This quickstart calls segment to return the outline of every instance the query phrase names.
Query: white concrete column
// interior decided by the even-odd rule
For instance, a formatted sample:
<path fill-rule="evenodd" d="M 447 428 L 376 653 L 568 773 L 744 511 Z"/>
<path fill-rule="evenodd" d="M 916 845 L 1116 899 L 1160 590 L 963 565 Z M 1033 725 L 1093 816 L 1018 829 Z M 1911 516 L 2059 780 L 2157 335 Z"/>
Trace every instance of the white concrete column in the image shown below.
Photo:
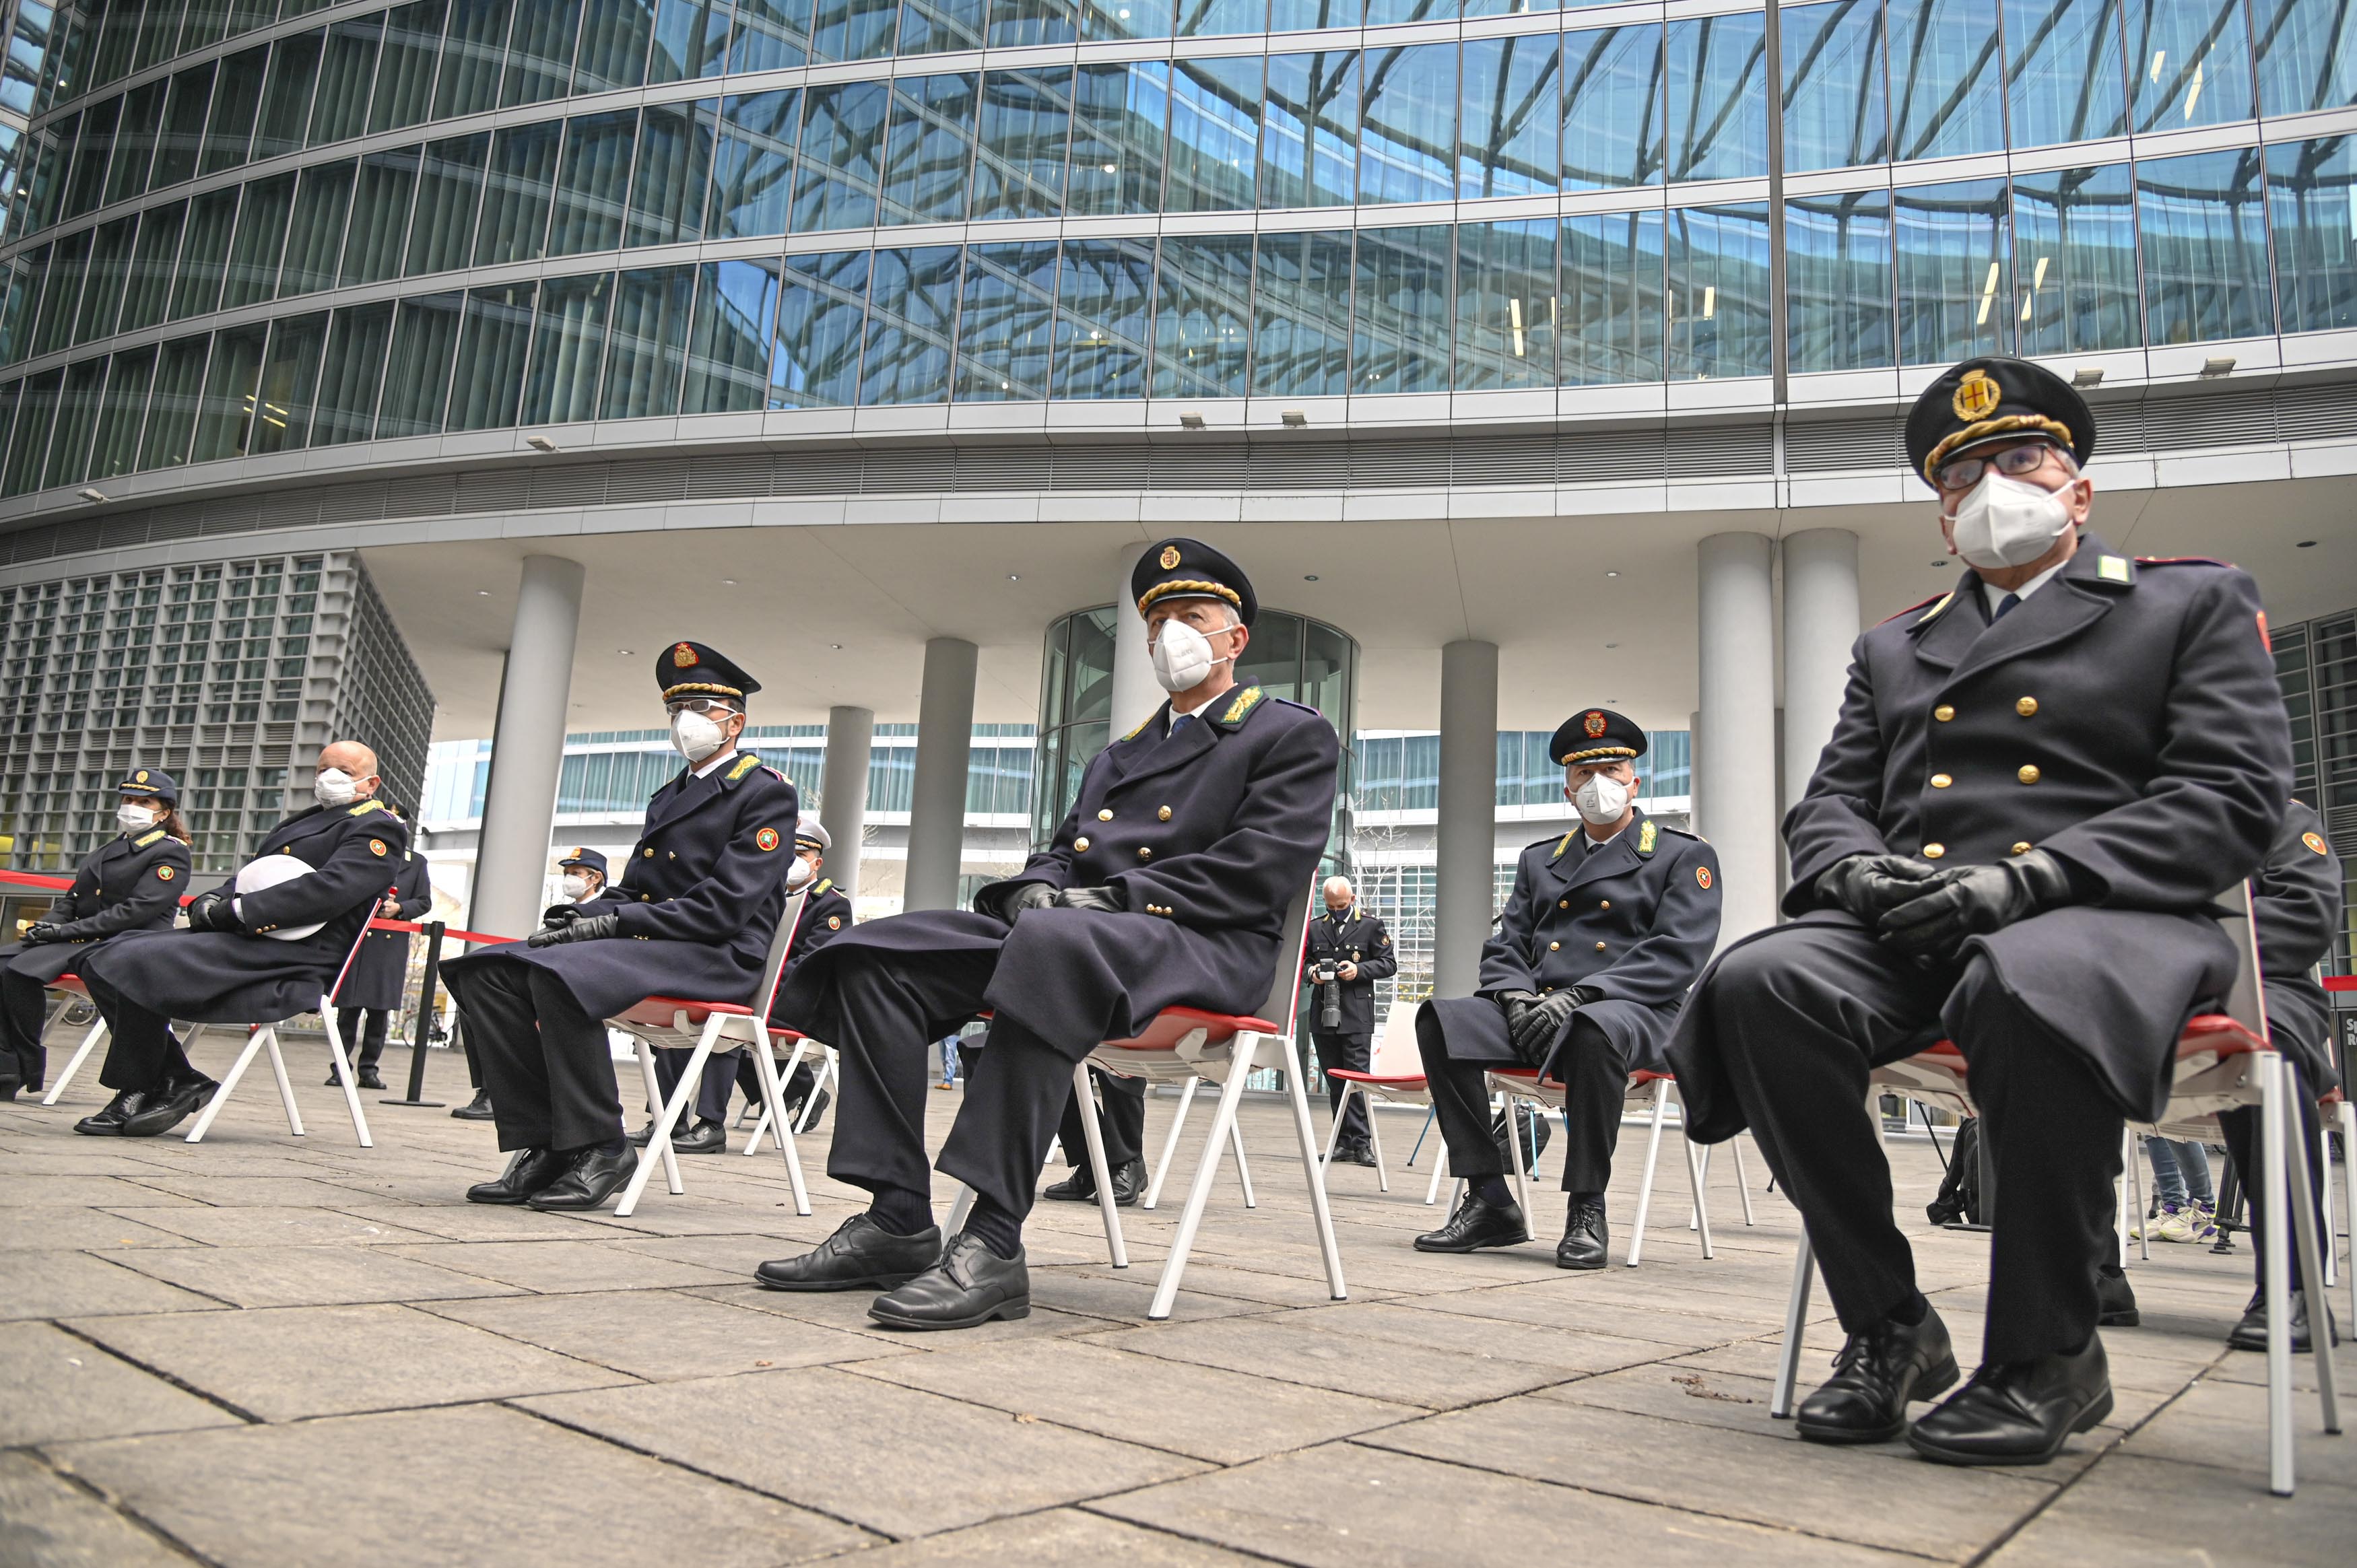
<path fill-rule="evenodd" d="M 1788 535 L 1782 542 L 1784 735 L 1783 798 L 1788 806 L 1801 799 L 1837 718 L 1853 644 L 1861 628 L 1857 536 L 1846 529 L 1812 529 Z"/>
<path fill-rule="evenodd" d="M 520 938 L 538 928 L 547 870 L 586 570 L 578 562 L 536 554 L 524 560 L 500 693 L 468 920 L 471 929 Z"/>
<path fill-rule="evenodd" d="M 1696 796 L 1705 804 L 1697 829 L 1712 841 L 1720 863 L 1723 886 L 1722 944 L 1772 924 L 1776 918 L 1780 846 L 1776 806 L 1777 761 L 1771 540 L 1765 534 L 1737 532 L 1708 536 L 1698 543 L 1700 725 L 1696 736 Z"/>
<path fill-rule="evenodd" d="M 826 854 L 824 873 L 848 898 L 856 898 L 859 883 L 865 812 L 869 786 L 874 716 L 872 710 L 855 706 L 833 706 L 828 714 L 825 757 L 822 780 L 822 818 L 833 842 Z"/>
<path fill-rule="evenodd" d="M 1141 547 L 1133 543 L 1123 546 L 1118 554 L 1113 596 L 1114 608 L 1114 659 L 1110 708 L 1110 737 L 1117 739 L 1130 733 L 1154 714 L 1165 696 L 1155 678 L 1146 639 L 1146 628 L 1130 591 L 1130 576 Z"/>
<path fill-rule="evenodd" d="M 1470 995 L 1477 987 L 1480 950 L 1490 932 L 1495 893 L 1496 750 L 1499 653 L 1496 644 L 1469 639 L 1450 642 L 1443 650 L 1436 865 L 1435 995 L 1445 998 Z"/>
<path fill-rule="evenodd" d="M 914 771 L 904 898 L 905 910 L 948 909 L 955 908 L 960 871 L 977 667 L 976 645 L 960 639 L 939 637 L 926 642 Z"/>

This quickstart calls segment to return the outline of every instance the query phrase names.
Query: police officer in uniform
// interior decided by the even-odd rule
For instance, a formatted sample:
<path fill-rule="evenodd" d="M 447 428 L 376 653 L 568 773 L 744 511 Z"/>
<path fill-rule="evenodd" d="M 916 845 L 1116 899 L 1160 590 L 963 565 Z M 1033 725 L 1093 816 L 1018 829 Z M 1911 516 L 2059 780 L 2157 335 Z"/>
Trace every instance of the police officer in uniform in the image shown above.
<path fill-rule="evenodd" d="M 1670 1052 L 1695 1137 L 1712 1143 L 1750 1127 L 1803 1219 L 1847 1337 L 1834 1375 L 1798 1412 L 1801 1435 L 1827 1443 L 1908 1439 L 1924 1458 L 1963 1464 L 2041 1464 L 2112 1409 L 2093 1263 L 2105 1254 L 2124 1116 L 2150 1120 L 2165 1104 L 2180 1026 L 2231 986 L 2236 961 L 2208 901 L 2258 868 L 2283 818 L 2290 783 L 2289 736 L 2254 583 L 2242 571 L 2209 561 L 2131 561 L 2088 529 L 2095 421 L 2071 386 L 2029 361 L 1991 357 L 1958 364 L 1926 389 L 1906 423 L 1910 460 L 1939 493 L 1942 532 L 1970 569 L 1956 588 L 1871 628 L 1857 641 L 1841 713 L 1805 794 L 1785 817 L 1792 922 L 1755 934 L 1720 955 L 1683 1015 Z M 1946 1328 L 1918 1290 L 1910 1249 L 1892 1219 L 1889 1171 L 1866 1106 L 1868 1070 L 1946 1036 L 1965 1056 L 1996 1174 L 1988 1300 L 1980 1368 L 1964 1388 L 1908 1428 L 1908 1400 L 1939 1394 L 1959 1375 Z"/>
<path fill-rule="evenodd" d="M 403 1005 L 408 972 L 410 933 L 372 929 L 361 942 L 338 996 L 338 1026 L 348 1051 L 354 1058 L 358 1087 L 366 1090 L 385 1089 L 379 1069 L 392 1015 Z M 426 860 L 412 852 L 394 878 L 393 891 L 379 903 L 377 918 L 416 922 L 431 912 L 433 899 Z M 396 802 L 384 801 L 387 811 L 407 822 L 407 815 Z M 333 1088 L 338 1081 L 331 1059 L 327 1083 Z"/>
<path fill-rule="evenodd" d="M 1332 728 L 1317 711 L 1233 683 L 1232 664 L 1248 641 L 1257 599 L 1237 564 L 1199 541 L 1170 538 L 1146 549 L 1131 575 L 1157 681 L 1172 697 L 1146 722 L 1092 760 L 1055 839 L 1016 876 L 982 889 L 972 911 L 919 911 L 864 923 L 802 962 L 787 983 L 780 1016 L 840 1049 L 842 1096 L 829 1175 L 874 1194 L 872 1205 L 811 1253 L 762 1265 L 756 1278 L 780 1290 L 887 1289 L 869 1315 L 888 1326 L 948 1329 L 1028 1313 L 1029 1293 L 1020 1231 L 1056 1121 L 1071 1093 L 1071 1066 L 1104 1039 L 1129 1037 L 1168 1004 L 1234 1013 L 1264 1005 L 1275 975 L 1288 903 L 1306 891 L 1329 836 L 1340 746 Z M 923 1133 L 930 1046 L 985 1008 L 994 1017 L 938 1166 L 976 1192 L 970 1221 L 945 1247 L 931 1217 Z"/>
<path fill-rule="evenodd" d="M 1350 879 L 1340 875 L 1329 878 L 1323 886 L 1324 915 L 1309 923 L 1304 969 L 1313 975 L 1329 965 L 1337 977 L 1331 983 L 1339 995 L 1339 1021 L 1330 1031 L 1324 1026 L 1325 987 L 1313 986 L 1310 1004 L 1313 1045 L 1327 1082 L 1330 1109 L 1338 1109 L 1344 1083 L 1331 1076 L 1335 1069 L 1366 1071 L 1374 1021 L 1374 983 L 1396 973 L 1396 957 L 1383 920 L 1359 908 Z M 1353 1101 L 1333 1151 L 1336 1161 L 1363 1165 L 1373 1165 L 1364 1098 Z"/>
<path fill-rule="evenodd" d="M 1698 836 L 1658 823 L 1634 804 L 1648 736 L 1629 718 L 1598 707 L 1572 716 L 1552 736 L 1550 753 L 1566 769 L 1565 793 L 1581 817 L 1580 827 L 1524 849 L 1499 928 L 1484 947 L 1476 996 L 1430 1001 L 1417 1014 L 1418 1044 L 1453 1171 L 1469 1184 L 1467 1197 L 1445 1227 L 1415 1239 L 1418 1251 L 1458 1252 L 1520 1243 L 1527 1226 L 1503 1175 L 1504 1162 L 1491 1128 L 1485 1071 L 1493 1067 L 1534 1067 L 1566 1088 L 1563 1190 L 1568 1195 L 1566 1230 L 1555 1253 L 1558 1267 L 1588 1271 L 1607 1266 L 1609 1237 L 1604 1203 L 1631 1071 L 1659 1069 L 1680 1005 L 1718 938 L 1721 898 L 1715 853 Z"/>
<path fill-rule="evenodd" d="M 469 1201 L 558 1209 L 596 1208 L 630 1178 L 637 1160 L 622 1132 L 621 1107 L 603 1020 L 654 993 L 751 1001 L 783 904 L 798 800 L 793 783 L 736 744 L 746 725 L 746 700 L 760 684 L 709 646 L 683 640 L 659 653 L 654 673 L 685 768 L 650 799 L 642 832 L 619 884 L 583 902 L 552 907 L 544 928 L 524 941 L 490 945 L 447 964 L 444 972 L 474 1034 L 495 1112 L 500 1148 L 515 1155 L 500 1176 L 468 1189 Z"/>
<path fill-rule="evenodd" d="M 13 1100 L 19 1090 L 39 1092 L 45 1082 L 46 989 L 65 975 L 77 972 L 95 943 L 124 931 L 168 929 L 188 888 L 191 863 L 186 829 L 177 814 L 177 784 L 160 769 L 137 768 L 121 781 L 117 817 L 120 833 L 82 861 L 70 887 L 25 933 L 21 943 L 0 949 L 0 1032 L 5 1032 L 5 1050 L 0 1050 L 0 1101 Z"/>
<path fill-rule="evenodd" d="M 118 1091 L 106 1107 L 76 1124 L 75 1132 L 93 1135 L 153 1136 L 167 1131 L 209 1101 L 218 1085 L 189 1064 L 167 1021 L 247 1024 L 278 1021 L 316 1008 L 408 855 L 409 828 L 375 798 L 381 782 L 372 750 L 345 740 L 324 746 L 317 760 L 314 805 L 284 821 L 262 843 L 253 864 L 286 855 L 313 870 L 240 895 L 234 883 L 201 893 L 188 906 L 188 929 L 125 932 L 101 945 L 82 961 L 81 975 L 112 1033 L 101 1083 Z M 307 935 L 280 939 L 275 933 L 315 925 Z"/>

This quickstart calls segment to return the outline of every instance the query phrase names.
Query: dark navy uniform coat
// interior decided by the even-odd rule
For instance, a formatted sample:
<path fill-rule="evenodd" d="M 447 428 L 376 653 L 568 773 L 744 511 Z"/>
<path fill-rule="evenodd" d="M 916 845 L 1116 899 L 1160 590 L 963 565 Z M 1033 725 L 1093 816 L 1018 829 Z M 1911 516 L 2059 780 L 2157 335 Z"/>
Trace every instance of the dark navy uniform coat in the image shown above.
<path fill-rule="evenodd" d="M 1857 641 L 1841 714 L 1806 792 L 1782 823 L 1792 871 L 1784 910 L 1806 921 L 1855 924 L 1846 912 L 1816 907 L 1815 880 L 1838 860 L 1857 853 L 1921 855 L 1943 866 L 1994 862 L 2037 846 L 2050 852 L 2093 891 L 2083 902 L 2041 914 L 1967 943 L 1988 956 L 2001 983 L 2087 1063 L 2120 1109 L 2133 1120 L 2152 1120 L 2165 1105 L 2175 1042 L 2197 1004 L 2223 997 L 2236 972 L 2233 947 L 2205 909 L 2212 897 L 2255 873 L 2273 842 L 2290 792 L 2290 743 L 2254 582 L 2239 569 L 2208 561 L 2129 561 L 2087 532 L 2064 569 L 2000 621 L 1991 624 L 1977 575 L 1967 572 L 1957 591 L 1881 623 Z M 1706 975 L 1674 1040 L 1671 1058 L 1698 1138 L 1715 1142 L 1742 1129 L 1742 1114 L 1720 1076 Z"/>
<path fill-rule="evenodd" d="M 45 944 L 0 947 L 0 961 L 9 972 L 49 983 L 78 968 L 96 942 L 123 932 L 169 928 L 181 898 L 188 893 L 191 862 L 188 845 L 156 827 L 136 836 L 119 836 L 94 851 L 81 865 L 70 889 L 61 894 L 41 918 L 62 928 L 60 939 Z"/>
<path fill-rule="evenodd" d="M 242 897 L 239 907 L 244 932 L 168 930 L 128 933 L 104 943 L 83 963 L 84 974 L 99 977 L 137 1004 L 170 1017 L 195 1022 L 269 1023 L 315 1010 L 345 961 L 362 926 L 392 887 L 407 856 L 409 826 L 373 800 L 349 806 L 314 806 L 283 822 L 264 842 L 256 857 L 288 854 L 315 867 L 313 874 Z M 296 940 L 270 940 L 268 931 L 325 920 L 322 929 Z"/>
<path fill-rule="evenodd" d="M 1373 1031 L 1374 982 L 1395 974 L 1398 962 L 1383 921 L 1353 906 L 1338 923 L 1321 907 L 1314 912 L 1308 930 L 1305 969 L 1319 961 L 1350 962 L 1357 965 L 1357 979 L 1340 983 L 1340 1023 L 1335 1036 L 1368 1037 Z M 1324 998 L 1316 995 L 1310 1003 L 1309 1021 L 1315 1028 Z"/>
<path fill-rule="evenodd" d="M 2342 870 L 2316 811 L 2294 799 L 2265 863 L 2255 875 L 2254 910 L 2270 1039 L 2298 1065 L 2309 1090 L 2319 1095 L 2338 1083 L 2330 1050 L 2332 1018 L 2329 998 L 2311 972 L 2314 965 L 2330 956 L 2342 919 Z"/>
<path fill-rule="evenodd" d="M 1168 703 L 1145 725 L 1090 761 L 1075 803 L 1049 846 L 980 898 L 1031 882 L 1055 888 L 1103 886 L 1122 890 L 1125 912 L 1055 908 L 1024 910 L 1013 926 L 984 911 L 918 911 L 862 923 L 799 963 L 781 992 L 779 1016 L 800 1028 L 823 993 L 822 976 L 848 951 L 990 951 L 999 955 L 985 1004 L 1078 1060 L 1103 1040 L 1131 1037 L 1167 1005 L 1250 1015 L 1265 1004 L 1277 970 L 1283 922 L 1291 900 L 1307 893 L 1330 831 L 1340 746 L 1331 725 L 1316 710 L 1245 688 L 1222 695 L 1175 736 L 1168 734 Z"/>
<path fill-rule="evenodd" d="M 804 957 L 849 929 L 853 924 L 853 907 L 850 899 L 828 878 L 823 878 L 810 887 L 780 979 L 780 998 L 783 991 L 783 980 Z M 773 1001 L 770 1021 L 783 1024 L 777 1003 Z"/>
<path fill-rule="evenodd" d="M 1617 837 L 1592 851 L 1582 845 L 1583 829 L 1525 848 L 1500 925 L 1483 949 L 1478 995 L 1430 1002 L 1452 1058 L 1501 1063 L 1518 1060 L 1495 998 L 1511 990 L 1544 993 L 1577 985 L 1595 987 L 1605 994 L 1579 1010 L 1613 1041 L 1631 1070 L 1659 1070 L 1677 1012 L 1716 944 L 1722 913 L 1717 862 L 1710 845 L 1695 835 L 1663 826 L 1639 811 Z M 1569 1022 L 1536 1063 L 1545 1067 Z"/>
<path fill-rule="evenodd" d="M 372 930 L 364 939 L 337 1000 L 340 1006 L 392 1012 L 403 1005 L 412 936 L 408 932 Z M 399 913 L 387 918 L 416 922 L 430 913 L 433 903 L 426 860 L 414 854 L 403 865 L 394 880 Z"/>
<path fill-rule="evenodd" d="M 584 916 L 619 914 L 621 936 L 533 949 L 519 941 L 488 946 L 450 961 L 453 968 L 512 958 L 557 974 L 591 1018 L 609 1017 L 651 994 L 750 1004 L 782 910 L 799 800 L 795 784 L 747 751 L 705 778 L 685 768 L 650 799 L 642 835 L 609 886 L 577 907 Z"/>

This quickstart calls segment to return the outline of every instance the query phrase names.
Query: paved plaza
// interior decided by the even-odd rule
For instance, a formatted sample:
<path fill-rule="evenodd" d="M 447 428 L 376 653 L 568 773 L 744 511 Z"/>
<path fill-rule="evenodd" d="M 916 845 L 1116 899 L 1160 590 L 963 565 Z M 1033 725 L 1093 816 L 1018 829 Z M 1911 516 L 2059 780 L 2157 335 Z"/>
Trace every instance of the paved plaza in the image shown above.
<path fill-rule="evenodd" d="M 1157 1213 L 1125 1211 L 1132 1267 L 1108 1267 L 1093 1208 L 1043 1204 L 1028 1230 L 1036 1305 L 1028 1319 L 956 1335 L 899 1336 L 866 1321 L 866 1294 L 797 1297 L 752 1287 L 753 1265 L 823 1239 L 855 1202 L 813 1170 L 813 1215 L 797 1218 L 777 1158 L 686 1158 L 687 1197 L 651 1190 L 630 1220 L 468 1207 L 460 1190 L 498 1168 L 490 1128 L 369 1101 L 378 1147 L 360 1151 L 311 1047 L 288 1051 L 310 1135 L 290 1139 L 265 1079 L 249 1084 L 205 1144 L 75 1138 L 67 1128 L 100 1101 L 93 1073 L 57 1108 L 0 1107 L 0 1564 L 687 1563 L 720 1568 L 856 1557 L 864 1563 L 1082 1564 L 1978 1562 L 2347 1564 L 2357 1549 L 2357 1438 L 2319 1436 L 2312 1396 L 2301 1402 L 2298 1497 L 2266 1495 L 2262 1359 L 2222 1348 L 2248 1286 L 2248 1254 L 2167 1246 L 2135 1269 L 2145 1326 L 2105 1333 L 2119 1401 L 2112 1418 L 2045 1469 L 1971 1472 L 1921 1464 L 1900 1444 L 1836 1451 L 1803 1444 L 1766 1408 L 1796 1225 L 1781 1197 L 1755 1192 L 1759 1224 L 1744 1228 L 1725 1151 L 1711 1170 L 1717 1257 L 1699 1257 L 1673 1131 L 1641 1268 L 1571 1276 L 1552 1268 L 1550 1246 L 1452 1260 L 1412 1252 L 1410 1236 L 1437 1223 L 1420 1175 L 1340 1168 L 1332 1182 L 1351 1301 L 1328 1302 L 1281 1102 L 1255 1100 L 1243 1116 L 1260 1207 L 1247 1213 L 1224 1173 L 1172 1321 L 1144 1320 L 1188 1173 Z M 1900 1209 L 1961 1352 L 1977 1341 L 1985 1241 L 1921 1222 L 1940 1169 L 1929 1146 L 1896 1143 Z M 1630 1126 L 1612 1203 L 1615 1260 L 1625 1256 L 1644 1133 Z M 1813 1382 L 1838 1340 L 1820 1297 L 1804 1376 Z M 457 1062 L 436 1053 L 431 1087 L 447 1098 L 464 1087 Z M 939 1091 L 930 1105 L 936 1147 L 959 1096 Z M 1176 1101 L 1156 1099 L 1147 1134 L 1156 1149 Z M 1384 1115 L 1396 1161 L 1417 1124 Z M 1561 1201 L 1550 1191 L 1538 1208 L 1550 1241 Z M 229 1044 L 217 1040 L 197 1057 L 219 1073 Z"/>

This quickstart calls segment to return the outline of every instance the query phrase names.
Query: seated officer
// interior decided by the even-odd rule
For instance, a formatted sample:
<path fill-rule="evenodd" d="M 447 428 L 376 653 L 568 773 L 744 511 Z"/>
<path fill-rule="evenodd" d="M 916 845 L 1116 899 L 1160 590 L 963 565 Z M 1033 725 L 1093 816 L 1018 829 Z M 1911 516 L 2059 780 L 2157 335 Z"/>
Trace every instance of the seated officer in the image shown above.
<path fill-rule="evenodd" d="M 168 774 L 140 768 L 120 782 L 117 821 L 121 832 L 83 860 L 71 885 L 24 934 L 22 943 L 0 949 L 0 1101 L 13 1100 L 20 1090 L 38 1093 L 45 1083 L 46 989 L 66 975 L 76 973 L 97 942 L 120 932 L 168 928 L 189 885 L 188 833 L 177 811 L 177 786 Z"/>
<path fill-rule="evenodd" d="M 1323 965 L 1333 967 L 1338 1021 L 1330 1031 L 1324 1023 L 1328 993 L 1324 986 L 1313 986 L 1309 1008 L 1313 1044 L 1322 1072 L 1326 1075 L 1330 1109 L 1339 1105 L 1345 1084 L 1331 1075 L 1336 1069 L 1366 1071 L 1374 1025 L 1374 983 L 1396 973 L 1396 957 L 1383 921 L 1359 908 L 1349 878 L 1338 875 L 1328 879 L 1323 889 L 1325 915 L 1309 924 L 1304 972 L 1314 978 Z M 1365 1099 L 1354 1099 L 1333 1150 L 1338 1162 L 1373 1166 Z"/>
<path fill-rule="evenodd" d="M 274 1023 L 316 1008 L 406 859 L 410 829 L 378 800 L 377 757 L 368 746 L 344 740 L 326 746 L 317 756 L 314 805 L 284 821 L 261 843 L 255 862 L 284 854 L 313 868 L 312 872 L 240 896 L 232 884 L 199 894 L 188 908 L 188 929 L 126 932 L 96 948 L 81 963 L 82 977 L 112 1032 L 101 1083 L 118 1091 L 107 1106 L 76 1124 L 78 1133 L 147 1137 L 166 1132 L 210 1099 L 218 1085 L 190 1066 L 167 1020 L 239 1024 Z M 317 928 L 299 937 L 276 935 L 307 926 Z"/>
<path fill-rule="evenodd" d="M 522 942 L 495 944 L 450 961 L 443 969 L 478 1046 L 503 1150 L 515 1153 L 500 1177 L 468 1188 L 469 1201 L 559 1210 L 597 1208 L 631 1176 L 637 1160 L 622 1132 L 621 1107 L 604 1021 L 652 993 L 716 1000 L 752 999 L 781 908 L 798 799 L 792 783 L 735 745 L 746 724 L 745 701 L 760 685 L 708 646 L 681 641 L 658 654 L 655 672 L 675 745 L 688 765 L 649 800 L 642 834 L 619 883 L 582 902 L 551 908 L 544 929 Z"/>
<path fill-rule="evenodd" d="M 1274 982 L 1286 907 L 1308 886 L 1329 832 L 1340 742 L 1316 711 L 1233 684 L 1232 664 L 1246 646 L 1257 600 L 1236 564 L 1198 541 L 1173 538 L 1147 548 L 1131 576 L 1158 682 L 1173 696 L 1147 722 L 1091 760 L 1056 838 L 1015 877 L 983 889 L 972 911 L 920 911 L 866 922 L 813 954 L 789 977 L 778 1013 L 789 1024 L 839 1047 L 842 1099 L 828 1172 L 875 1197 L 813 1252 L 760 1266 L 759 1283 L 788 1290 L 887 1289 L 869 1315 L 888 1326 L 948 1329 L 1028 1313 L 1029 1294 L 1020 1230 L 1057 1118 L 1071 1094 L 1072 1065 L 1104 1039 L 1130 1037 L 1169 1004 L 1232 1013 L 1262 1006 Z M 975 1190 L 972 1219 L 945 1249 L 931 1216 L 923 1134 L 930 1047 L 984 1008 L 995 1015 L 938 1167 Z"/>
<path fill-rule="evenodd" d="M 2080 468 L 2094 447 L 2094 422 L 2076 391 L 2034 363 L 1994 357 L 1958 364 L 1926 389 L 1906 424 L 1910 460 L 1939 494 L 1942 534 L 1970 568 L 1956 589 L 1867 630 L 1857 642 L 1839 719 L 1804 795 L 1785 816 L 1791 923 L 1756 933 L 1720 954 L 1682 1015 L 1670 1051 L 1694 1137 L 1714 1143 L 1749 1127 L 1803 1219 L 1847 1337 L 1834 1377 L 1802 1404 L 1799 1432 L 1819 1442 L 1909 1441 L 1924 1458 L 1960 1464 L 2042 1464 L 2113 1409 L 2093 1263 L 2106 1254 L 2124 1116 L 2150 1121 L 2166 1102 L 2180 1026 L 2200 1005 L 2224 996 L 2237 972 L 2233 946 L 2206 911 L 2211 897 L 2258 868 L 2283 817 L 2290 782 L 2289 735 L 2252 579 L 2215 562 L 2131 562 L 2085 529 L 2094 490 Z M 1907 1402 L 1940 1393 L 1959 1375 L 1946 1328 L 1918 1289 L 1910 1247 L 1893 1221 L 1890 1170 L 1866 1105 L 1869 1070 L 1945 1036 L 1964 1054 L 1996 1180 L 1982 1365 L 1965 1388 L 1908 1428 Z"/>
<path fill-rule="evenodd" d="M 1453 1172 L 1469 1183 L 1469 1196 L 1444 1228 L 1415 1239 L 1418 1251 L 1457 1252 L 1520 1243 L 1526 1223 L 1505 1179 L 1499 1143 L 1492 1136 L 1485 1073 L 1490 1067 L 1533 1067 L 1566 1087 L 1563 1190 L 1568 1195 L 1566 1228 L 1555 1253 L 1559 1268 L 1590 1270 L 1606 1267 L 1609 1240 L 1604 1201 L 1631 1069 L 1657 1069 L 1678 1009 L 1718 937 L 1721 896 L 1714 851 L 1697 836 L 1651 821 L 1634 803 L 1648 737 L 1634 723 L 1611 710 L 1589 709 L 1569 720 L 1553 736 L 1550 752 L 1566 770 L 1565 792 L 1581 817 L 1579 829 L 1525 849 L 1499 929 L 1484 947 L 1476 996 L 1428 1002 L 1417 1014 L 1418 1044 Z"/>

